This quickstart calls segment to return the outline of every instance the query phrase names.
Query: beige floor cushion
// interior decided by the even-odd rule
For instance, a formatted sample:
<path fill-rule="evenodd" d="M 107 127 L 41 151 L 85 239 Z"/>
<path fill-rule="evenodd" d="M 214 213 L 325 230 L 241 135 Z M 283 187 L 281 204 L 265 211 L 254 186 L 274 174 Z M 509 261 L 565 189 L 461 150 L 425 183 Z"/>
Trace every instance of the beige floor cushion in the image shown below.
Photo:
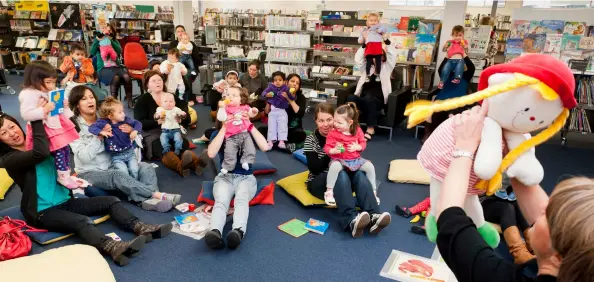
<path fill-rule="evenodd" d="M 430 176 L 424 169 L 416 159 L 410 160 L 394 160 L 390 162 L 390 166 L 388 175 L 388 179 L 394 182 L 402 183 L 425 184 L 429 184 L 430 180 Z"/>
<path fill-rule="evenodd" d="M 104 257 L 100 254 L 96 248 L 86 245 L 78 244 L 49 250 L 37 255 L 33 255 L 16 259 L 0 262 L 0 281 L 39 282 L 37 281 L 52 282 L 77 282 L 81 281 L 90 282 L 107 282 L 116 281 L 110 268 Z"/>

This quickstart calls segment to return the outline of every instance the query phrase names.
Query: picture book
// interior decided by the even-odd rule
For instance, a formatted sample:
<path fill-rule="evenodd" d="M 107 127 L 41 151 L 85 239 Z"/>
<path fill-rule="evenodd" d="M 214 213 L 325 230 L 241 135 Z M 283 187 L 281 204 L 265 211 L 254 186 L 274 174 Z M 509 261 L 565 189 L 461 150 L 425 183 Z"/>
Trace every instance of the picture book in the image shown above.
<path fill-rule="evenodd" d="M 563 35 L 564 34 L 549 33 L 547 34 L 546 35 L 546 40 L 544 49 L 544 53 L 559 58 L 561 51 L 561 43 Z"/>
<path fill-rule="evenodd" d="M 588 50 L 593 50 L 594 48 L 594 37 L 582 37 L 580 40 L 579 45 L 579 49 Z"/>
<path fill-rule="evenodd" d="M 59 56 L 60 52 L 60 43 L 58 42 L 52 42 L 52 46 L 50 52 L 50 56 Z"/>
<path fill-rule="evenodd" d="M 419 22 L 419 26 L 417 32 L 419 34 L 432 34 L 436 35 L 438 34 L 441 27 L 441 26 L 440 22 L 435 20 L 421 19 Z"/>
<path fill-rule="evenodd" d="M 411 17 L 410 19 L 409 17 L 408 27 L 408 31 L 411 32 L 417 32 L 419 25 L 419 18 L 417 17 Z"/>
<path fill-rule="evenodd" d="M 507 41 L 505 53 L 506 57 L 509 56 L 519 56 L 523 51 L 523 39 L 510 39 Z"/>
<path fill-rule="evenodd" d="M 396 58 L 396 62 L 406 62 L 408 57 L 409 49 L 396 49 L 396 53 L 395 54 Z"/>
<path fill-rule="evenodd" d="M 198 218 L 196 214 L 194 213 L 186 213 L 188 214 L 184 214 L 177 216 L 174 217 L 174 218 L 177 222 L 180 225 L 193 222 L 198 221 Z"/>
<path fill-rule="evenodd" d="M 407 33 L 393 32 L 390 35 L 390 41 L 392 42 L 392 46 L 393 46 L 397 49 L 402 48 L 406 48 Z"/>
<path fill-rule="evenodd" d="M 38 43 L 37 46 L 38 49 L 43 49 L 47 48 L 48 42 L 47 38 L 41 38 Z"/>
<path fill-rule="evenodd" d="M 19 48 L 23 48 L 25 43 L 26 39 L 25 37 L 18 37 L 16 43 L 15 42 L 15 47 Z"/>
<path fill-rule="evenodd" d="M 64 98 L 65 94 L 64 89 L 59 89 L 48 92 L 48 97 L 49 95 L 51 102 L 55 103 L 55 109 L 50 112 L 50 116 L 56 116 L 63 113 L 64 109 Z"/>
<path fill-rule="evenodd" d="M 51 29 L 48 34 L 48 40 L 56 40 L 58 31 L 57 29 Z"/>
<path fill-rule="evenodd" d="M 541 21 L 535 20 L 531 21 L 530 20 L 529 30 L 528 34 L 536 34 L 543 33 L 545 32 L 543 27 L 541 23 Z"/>
<path fill-rule="evenodd" d="M 122 239 L 114 232 L 110 232 L 112 233 L 105 234 L 105 236 L 109 237 L 116 241 L 122 241 Z"/>
<path fill-rule="evenodd" d="M 565 22 L 561 20 L 543 20 L 541 23 L 545 33 L 549 34 L 550 33 L 559 34 L 563 34 L 563 33 Z"/>
<path fill-rule="evenodd" d="M 415 57 L 417 53 L 416 54 L 417 49 L 415 48 L 410 48 L 407 57 L 407 61 L 410 62 L 415 62 Z"/>
<path fill-rule="evenodd" d="M 305 227 L 305 222 L 301 221 L 297 219 L 293 219 L 289 221 L 282 224 L 278 226 L 278 229 L 296 238 L 301 236 L 309 232 Z"/>
<path fill-rule="evenodd" d="M 49 55 L 51 56 L 47 58 L 48 63 L 54 67 L 54 68 L 58 68 L 58 58 L 57 56 Z"/>
<path fill-rule="evenodd" d="M 580 35 L 576 35 L 564 34 L 562 40 L 561 49 L 564 50 L 573 50 L 578 49 L 580 39 Z"/>
<path fill-rule="evenodd" d="M 400 22 L 398 26 L 398 29 L 401 31 L 406 31 L 408 30 L 409 22 L 409 17 L 401 17 Z"/>
<path fill-rule="evenodd" d="M 569 21 L 565 23 L 564 32 L 563 31 L 564 34 L 575 35 L 584 35 L 586 30 L 586 24 L 583 22 L 569 22 Z"/>
<path fill-rule="evenodd" d="M 386 25 L 387 27 L 387 32 L 399 32 L 398 26 L 400 23 L 400 18 L 388 18 L 387 21 Z"/>
<path fill-rule="evenodd" d="M 545 46 L 546 40 L 546 35 L 544 34 L 529 34 L 527 35 L 526 35 L 523 41 L 523 51 L 527 53 L 539 53 L 543 52 Z"/>
<path fill-rule="evenodd" d="M 525 35 L 529 33 L 530 23 L 530 21 L 522 20 L 515 20 L 513 23 L 511 32 L 510 37 L 510 39 L 515 39 L 519 38 L 523 39 Z"/>
<path fill-rule="evenodd" d="M 28 37 L 27 37 L 24 44 L 24 48 L 33 49 L 34 49 L 37 47 L 37 43 L 39 39 L 39 37 L 37 36 L 30 36 Z"/>
<path fill-rule="evenodd" d="M 311 218 L 305 223 L 305 224 L 304 228 L 309 231 L 323 235 L 326 231 L 330 225 L 326 222 L 325 222 Z"/>
<path fill-rule="evenodd" d="M 589 37 L 594 37 L 594 26 L 588 26 L 586 35 Z"/>
<path fill-rule="evenodd" d="M 438 259 L 431 259 L 395 250 L 393 250 L 380 272 L 380 276 L 399 281 L 411 282 L 420 281 L 435 281 L 452 282 L 457 281 L 456 278 L 445 262 L 441 261 Z"/>

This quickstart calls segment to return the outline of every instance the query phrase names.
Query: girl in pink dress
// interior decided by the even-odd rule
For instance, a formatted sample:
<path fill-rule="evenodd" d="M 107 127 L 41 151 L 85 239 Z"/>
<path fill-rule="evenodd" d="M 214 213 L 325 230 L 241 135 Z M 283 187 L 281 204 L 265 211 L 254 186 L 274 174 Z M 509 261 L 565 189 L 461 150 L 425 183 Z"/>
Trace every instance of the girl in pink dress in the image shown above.
<path fill-rule="evenodd" d="M 361 157 L 361 153 L 366 147 L 366 140 L 358 122 L 358 111 L 355 103 L 350 102 L 337 108 L 334 117 L 334 128 L 327 136 L 324 150 L 331 159 L 327 177 L 327 189 L 324 195 L 326 204 L 332 206 L 336 204 L 333 194 L 333 189 L 339 174 L 344 169 L 351 171 L 356 171 L 361 170 L 365 173 L 372 187 L 378 203 L 375 170 L 373 164 L 368 160 Z"/>
<path fill-rule="evenodd" d="M 47 136 L 50 142 L 50 150 L 55 162 L 58 172 L 58 182 L 62 185 L 69 189 L 75 189 L 84 184 L 70 175 L 70 151 L 69 144 L 73 141 L 78 139 L 79 137 L 74 124 L 68 119 L 74 115 L 68 107 L 67 102 L 67 97 L 64 97 L 64 101 L 63 112 L 52 116 L 51 113 L 55 107 L 55 97 L 49 97 L 49 92 L 56 88 L 57 73 L 55 68 L 45 61 L 34 61 L 27 65 L 24 76 L 23 89 L 19 95 L 20 109 L 21 115 L 25 121 L 29 122 L 39 120 L 43 120 Z M 26 150 L 32 150 L 33 146 L 33 136 L 30 124 L 27 124 L 26 145 Z M 41 97 L 49 102 L 43 107 L 37 106 Z"/>

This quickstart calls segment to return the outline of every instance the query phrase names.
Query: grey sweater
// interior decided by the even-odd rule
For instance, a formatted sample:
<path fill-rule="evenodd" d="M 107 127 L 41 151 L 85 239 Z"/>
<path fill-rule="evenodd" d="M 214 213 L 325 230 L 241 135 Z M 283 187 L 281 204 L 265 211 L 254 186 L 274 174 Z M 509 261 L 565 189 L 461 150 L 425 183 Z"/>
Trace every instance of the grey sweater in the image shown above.
<path fill-rule="evenodd" d="M 264 89 L 266 89 L 268 82 L 264 75 L 260 73 L 259 74 L 258 76 L 254 78 L 250 77 L 250 75 L 246 73 L 246 74 L 242 75 L 240 79 L 240 82 L 243 87 L 247 89 L 249 94 L 256 93 L 256 95 L 260 95 Z"/>

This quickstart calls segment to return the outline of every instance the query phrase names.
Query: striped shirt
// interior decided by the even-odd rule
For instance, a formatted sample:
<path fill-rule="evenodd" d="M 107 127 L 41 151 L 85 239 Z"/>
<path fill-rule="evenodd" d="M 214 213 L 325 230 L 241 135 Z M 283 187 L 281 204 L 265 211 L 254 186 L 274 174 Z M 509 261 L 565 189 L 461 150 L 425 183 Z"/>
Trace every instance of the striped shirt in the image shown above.
<path fill-rule="evenodd" d="M 434 131 L 423 145 L 417 157 L 422 167 L 434 178 L 442 182 L 443 182 L 451 162 L 452 156 L 455 149 L 455 144 L 453 128 L 453 119 L 449 118 L 440 125 Z M 468 195 L 480 195 L 485 193 L 485 190 L 476 189 L 475 186 L 480 180 L 473 170 L 471 170 L 468 189 L 467 192 Z"/>
<path fill-rule="evenodd" d="M 317 129 L 316 132 L 307 136 L 304 142 L 304 148 L 303 148 L 305 155 L 309 152 L 314 152 L 318 155 L 318 159 L 323 159 L 321 158 L 327 157 L 326 154 L 323 149 L 323 145 L 321 145 L 318 139 Z M 322 174 L 320 173 L 312 173 L 310 169 L 306 183 L 309 182 L 314 179 L 317 175 Z M 328 167 L 326 167 L 324 171 L 322 173 L 328 171 Z"/>

